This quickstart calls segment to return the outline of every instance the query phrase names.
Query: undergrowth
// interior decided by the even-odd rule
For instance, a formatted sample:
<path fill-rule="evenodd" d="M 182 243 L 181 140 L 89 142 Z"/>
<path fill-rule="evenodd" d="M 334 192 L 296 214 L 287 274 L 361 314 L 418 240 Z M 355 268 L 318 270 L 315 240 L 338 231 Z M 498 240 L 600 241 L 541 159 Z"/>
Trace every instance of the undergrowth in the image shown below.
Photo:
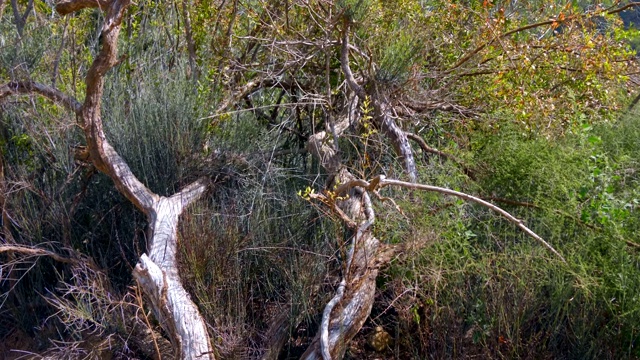
<path fill-rule="evenodd" d="M 487 209 L 456 200 L 415 193 L 410 210 L 412 228 L 401 235 L 406 239 L 422 234 L 435 234 L 436 239 L 418 253 L 396 262 L 385 272 L 375 307 L 363 335 L 380 324 L 396 338 L 385 354 L 395 358 L 503 358 L 542 359 L 546 358 L 601 359 L 639 358 L 640 307 L 638 300 L 640 285 L 640 250 L 637 232 L 638 216 L 637 154 L 640 149 L 636 136 L 640 130 L 640 115 L 631 114 L 617 122 L 577 129 L 573 134 L 554 139 L 538 138 L 511 129 L 471 139 L 478 177 L 476 182 L 447 176 L 450 185 L 480 195 L 513 213 L 560 251 L 567 259 L 566 265 L 508 222 Z M 436 186 L 441 180 L 437 174 L 449 172 L 452 165 L 433 159 L 429 178 Z"/>

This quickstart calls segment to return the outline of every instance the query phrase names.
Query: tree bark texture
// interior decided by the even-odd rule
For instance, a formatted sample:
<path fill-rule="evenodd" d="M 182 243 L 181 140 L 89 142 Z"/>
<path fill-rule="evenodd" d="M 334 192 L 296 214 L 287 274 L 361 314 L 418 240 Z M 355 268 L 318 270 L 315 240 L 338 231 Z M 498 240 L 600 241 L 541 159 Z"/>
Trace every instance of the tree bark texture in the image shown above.
<path fill-rule="evenodd" d="M 177 244 L 177 224 L 183 209 L 202 194 L 206 187 L 206 181 L 197 181 L 170 198 L 160 197 L 153 193 L 138 180 L 125 162 L 107 141 L 103 130 L 100 109 L 105 73 L 117 62 L 117 41 L 124 12 L 129 4 L 129 0 L 115 0 L 109 4 L 102 32 L 103 45 L 99 54 L 94 61 L 86 77 L 87 93 L 81 114 L 82 124 L 93 163 L 98 169 L 111 177 L 119 191 L 146 214 L 149 224 L 150 242 L 147 255 L 143 254 L 134 270 L 134 276 L 141 285 L 145 294 L 150 300 L 155 314 L 161 325 L 170 336 L 178 358 L 187 359 L 205 359 L 214 357 L 213 350 L 209 340 L 206 323 L 182 285 L 178 274 L 176 258 Z"/>
<path fill-rule="evenodd" d="M 336 202 L 336 208 L 349 218 L 348 224 L 355 229 L 355 235 L 351 238 L 347 252 L 346 262 L 343 266 L 343 277 L 335 296 L 326 306 L 320 328 L 312 343 L 303 355 L 301 359 L 339 359 L 344 356 L 348 342 L 357 334 L 370 314 L 374 299 L 376 286 L 375 282 L 379 266 L 376 261 L 378 253 L 379 240 L 373 236 L 371 226 L 375 219 L 368 193 L 361 187 L 352 187 L 347 198 Z M 333 146 L 333 139 L 323 131 L 310 136 L 307 145 L 307 150 L 320 161 L 322 166 L 329 172 L 331 180 L 326 189 L 333 189 L 334 185 L 348 183 L 356 178 L 341 165 L 339 154 Z M 348 128 L 351 115 L 334 126 L 335 132 L 338 136 Z"/>
<path fill-rule="evenodd" d="M 388 260 L 383 260 L 379 252 L 380 242 L 372 233 L 372 228 L 375 218 L 367 188 L 355 186 L 348 189 L 348 195 L 344 199 L 335 202 L 335 209 L 355 232 L 349 244 L 346 261 L 343 267 L 343 277 L 332 300 L 326 306 L 323 315 L 323 319 L 318 333 L 302 358 L 306 360 L 321 359 L 326 360 L 342 358 L 346 351 L 348 343 L 360 330 L 370 314 L 374 300 L 378 270 Z M 374 109 L 374 121 L 392 143 L 396 152 L 401 158 L 411 183 L 417 180 L 417 174 L 414 156 L 406 135 L 395 122 L 391 116 L 390 105 L 376 93 L 369 93 L 356 81 L 349 64 L 349 44 L 348 40 L 349 22 L 345 17 L 340 55 L 341 67 L 350 91 L 355 94 L 354 98 L 363 100 L 367 97 L 371 99 Z M 346 130 L 355 117 L 355 111 L 348 111 L 346 118 L 332 127 L 332 138 L 324 131 L 312 135 L 307 142 L 307 150 L 318 159 L 331 178 L 326 189 L 333 189 L 342 184 L 351 183 L 355 178 L 341 163 L 339 153 L 334 146 L 337 137 Z"/>
<path fill-rule="evenodd" d="M 367 92 L 356 80 L 352 72 L 349 62 L 349 42 L 350 20 L 345 17 L 343 24 L 343 30 L 340 57 L 341 67 L 348 87 L 361 99 L 370 98 L 374 108 L 374 120 L 378 126 L 391 142 L 397 155 L 401 157 L 406 171 L 412 183 L 417 181 L 417 170 L 414 155 L 406 134 L 396 123 L 392 116 L 392 107 L 384 98 L 374 91 Z"/>
<path fill-rule="evenodd" d="M 177 227 L 180 214 L 187 205 L 202 194 L 206 188 L 205 184 L 196 183 L 170 198 L 162 197 L 154 205 L 148 216 L 149 222 L 150 241 L 148 255 L 143 254 L 133 272 L 134 276 L 151 302 L 156 317 L 160 322 L 167 333 L 172 334 L 174 346 L 179 358 L 184 359 L 205 359 L 213 357 L 212 347 L 209 340 L 205 321 L 201 316 L 197 307 L 182 285 L 176 265 L 177 239 Z"/>
<path fill-rule="evenodd" d="M 104 76 L 117 62 L 117 41 L 124 13 L 129 4 L 129 0 L 63 0 L 56 5 L 56 9 L 62 16 L 86 8 L 99 8 L 105 12 L 105 19 L 102 31 L 102 46 L 86 76 L 86 96 L 83 104 L 52 87 L 28 81 L 16 81 L 0 86 L 0 99 L 10 95 L 39 94 L 78 114 L 78 122 L 84 131 L 91 162 L 96 168 L 110 177 L 118 190 L 140 210 L 145 214 L 149 223 L 149 236 L 148 253 L 141 256 L 133 274 L 147 297 L 160 324 L 169 336 L 174 347 L 176 358 L 187 359 L 214 359 L 214 352 L 208 336 L 206 323 L 181 283 L 177 268 L 176 256 L 177 246 L 177 228 L 180 215 L 185 208 L 203 194 L 209 183 L 204 179 L 198 180 L 171 197 L 161 197 L 151 191 L 136 178 L 125 161 L 108 142 L 104 133 L 101 115 L 101 101 L 103 93 Z"/>
<path fill-rule="evenodd" d="M 347 225 L 353 228 L 355 234 L 350 240 L 346 261 L 343 268 L 343 277 L 334 296 L 325 308 L 320 328 L 312 343 L 301 358 L 307 360 L 321 359 L 326 360 L 343 358 L 349 341 L 359 332 L 369 315 L 374 301 L 378 269 L 390 260 L 380 252 L 380 242 L 372 233 L 372 228 L 375 218 L 368 192 L 372 187 L 353 186 L 349 188 L 347 196 L 335 203 L 335 210 L 340 213 Z M 374 121 L 394 146 L 396 153 L 402 160 L 410 181 L 414 183 L 417 179 L 415 159 L 406 134 L 395 122 L 392 116 L 391 106 L 385 99 L 375 92 L 368 92 L 356 81 L 349 64 L 349 20 L 345 18 L 340 54 L 341 68 L 350 91 L 355 94 L 354 99 L 370 98 L 374 109 Z M 348 111 L 346 118 L 333 126 L 331 137 L 324 131 L 311 135 L 307 143 L 307 150 L 318 159 L 325 170 L 329 173 L 330 179 L 327 189 L 335 189 L 356 179 L 341 163 L 339 153 L 334 146 L 336 139 L 354 121 L 355 111 Z"/>

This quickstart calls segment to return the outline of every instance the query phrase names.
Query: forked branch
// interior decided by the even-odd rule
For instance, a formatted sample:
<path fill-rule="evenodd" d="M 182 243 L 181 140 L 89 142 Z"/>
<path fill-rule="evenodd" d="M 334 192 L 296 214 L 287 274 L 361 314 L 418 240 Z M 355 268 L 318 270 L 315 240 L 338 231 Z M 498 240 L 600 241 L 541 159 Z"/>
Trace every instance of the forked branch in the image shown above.
<path fill-rule="evenodd" d="M 503 209 L 491 203 L 469 194 L 445 188 L 434 186 L 408 182 L 390 179 L 386 179 L 384 175 L 379 175 L 371 180 L 370 182 L 360 179 L 353 180 L 343 184 L 338 187 L 335 192 L 337 197 L 345 193 L 350 189 L 357 186 L 370 191 L 374 191 L 387 186 L 397 186 L 405 188 L 421 190 L 440 193 L 453 196 L 482 205 L 498 213 L 513 223 L 527 234 L 541 243 L 554 254 L 559 257 L 562 261 L 566 263 L 565 258 L 545 240 L 523 224 L 524 222 Z"/>
<path fill-rule="evenodd" d="M 350 47 L 349 42 L 350 20 L 346 16 L 344 20 L 340 58 L 341 68 L 346 80 L 347 85 L 355 93 L 357 97 L 363 100 L 368 96 L 371 98 L 375 115 L 374 119 L 377 125 L 391 142 L 397 155 L 403 160 L 405 169 L 411 181 L 414 182 L 417 180 L 417 170 L 413 153 L 406 134 L 396 123 L 393 117 L 392 106 L 381 96 L 376 92 L 369 93 L 356 81 L 349 64 L 349 51 Z"/>
<path fill-rule="evenodd" d="M 106 74 L 117 62 L 117 41 L 123 17 L 130 0 L 69 0 L 58 3 L 57 10 L 62 14 L 90 7 L 99 7 L 106 12 L 101 34 L 102 46 L 86 75 L 86 96 L 83 104 L 53 88 L 31 82 L 11 82 L 0 87 L 0 99 L 12 95 L 37 93 L 73 111 L 77 116 L 78 125 L 84 130 L 91 161 L 96 168 L 111 178 L 118 190 L 146 215 L 149 222 L 149 239 L 148 254 L 142 255 L 133 273 L 150 299 L 159 322 L 171 339 L 177 354 L 183 359 L 214 359 L 213 348 L 207 333 L 207 326 L 198 309 L 182 285 L 177 266 L 176 257 L 178 240 L 177 229 L 180 215 L 185 208 L 204 193 L 209 183 L 207 179 L 199 179 L 171 197 L 159 197 L 138 180 L 124 160 L 109 143 L 104 133 L 101 112 L 101 102 Z M 49 256 L 59 261 L 63 258 L 43 250 L 19 249 L 24 253 L 41 256 Z"/>

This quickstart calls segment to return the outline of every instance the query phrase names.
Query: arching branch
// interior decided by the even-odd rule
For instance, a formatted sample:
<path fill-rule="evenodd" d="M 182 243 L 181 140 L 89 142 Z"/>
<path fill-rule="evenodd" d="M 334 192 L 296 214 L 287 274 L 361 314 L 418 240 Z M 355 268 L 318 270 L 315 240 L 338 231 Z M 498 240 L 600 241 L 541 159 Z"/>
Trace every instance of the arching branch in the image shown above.
<path fill-rule="evenodd" d="M 114 182 L 119 191 L 137 207 L 147 215 L 152 208 L 154 203 L 158 201 L 158 196 L 154 194 L 136 178 L 126 163 L 108 142 L 104 133 L 101 115 L 101 101 L 104 83 L 104 76 L 109 69 L 117 63 L 117 41 L 124 12 L 129 4 L 129 0 L 115 0 L 109 4 L 101 34 L 103 40 L 100 52 L 95 59 L 86 76 L 86 97 L 82 108 L 80 120 L 83 128 L 93 163 L 101 171 L 108 175 Z"/>
<path fill-rule="evenodd" d="M 33 81 L 12 81 L 0 87 L 0 100 L 10 95 L 23 95 L 36 93 L 74 112 L 78 117 L 78 122 L 84 131 L 92 161 L 97 168 L 111 178 L 120 192 L 142 211 L 147 214 L 158 197 L 143 185 L 135 176 L 125 162 L 107 141 L 104 133 L 101 116 L 101 98 L 103 93 L 104 75 L 117 62 L 117 40 L 124 11 L 129 4 L 129 0 L 117 0 L 110 3 L 105 2 L 78 0 L 74 1 L 65 1 L 56 5 L 69 12 L 89 7 L 108 7 L 105 21 L 102 31 L 103 45 L 100 52 L 94 61 L 86 77 L 86 95 L 84 104 L 80 104 L 76 99 L 54 88 Z"/>
<path fill-rule="evenodd" d="M 371 180 L 370 182 L 359 179 L 353 180 L 343 184 L 336 189 L 335 194 L 339 196 L 346 193 L 350 189 L 354 187 L 361 187 L 367 190 L 372 191 L 388 186 L 396 186 L 411 189 L 415 189 L 439 193 L 453 196 L 482 205 L 498 213 L 517 226 L 527 234 L 538 241 L 564 262 L 567 262 L 562 255 L 546 241 L 526 226 L 524 225 L 523 221 L 517 218 L 501 208 L 480 198 L 461 192 L 445 188 L 434 186 L 407 182 L 398 180 L 386 179 L 383 175 L 379 175 Z"/>

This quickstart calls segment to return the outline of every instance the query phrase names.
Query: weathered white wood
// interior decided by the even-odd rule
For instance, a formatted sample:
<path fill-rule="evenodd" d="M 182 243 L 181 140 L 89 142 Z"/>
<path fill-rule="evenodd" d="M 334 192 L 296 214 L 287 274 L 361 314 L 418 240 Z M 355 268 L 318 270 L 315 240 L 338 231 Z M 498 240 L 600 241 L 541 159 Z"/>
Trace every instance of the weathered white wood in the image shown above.
<path fill-rule="evenodd" d="M 161 197 L 153 206 L 148 216 L 149 223 L 150 242 L 148 248 L 148 255 L 143 254 L 135 268 L 133 274 L 152 303 L 155 316 L 168 334 L 172 334 L 172 340 L 177 353 L 175 358 L 188 359 L 212 359 L 214 354 L 209 340 L 206 324 L 197 307 L 183 287 L 178 273 L 176 256 L 177 252 L 177 229 L 179 217 L 185 208 L 206 190 L 206 181 L 197 181 L 171 197 Z"/>
<path fill-rule="evenodd" d="M 301 358 L 306 360 L 319 359 L 327 360 L 343 358 L 348 343 L 359 331 L 370 314 L 374 299 L 376 287 L 375 283 L 379 267 L 386 261 L 378 261 L 379 240 L 371 234 L 371 226 L 375 219 L 368 193 L 366 187 L 356 185 L 343 190 L 349 194 L 345 199 L 337 202 L 338 210 L 344 214 L 349 225 L 357 224 L 356 234 L 350 241 L 345 273 L 335 295 L 325 308 L 321 325 L 317 335 Z M 333 191 L 341 188 L 342 184 L 353 183 L 358 181 L 349 171 L 342 167 L 339 152 L 333 147 L 335 141 L 323 131 L 310 136 L 307 143 L 307 150 L 320 161 L 332 180 L 327 187 Z M 389 104 L 376 96 L 372 96 L 376 122 L 393 144 L 398 155 L 402 158 L 411 182 L 415 182 L 417 173 L 413 154 L 405 133 L 396 125 L 391 116 Z M 348 40 L 349 24 L 347 19 L 344 24 L 341 52 L 341 66 L 350 90 L 361 99 L 370 96 L 356 81 L 350 69 L 348 56 L 349 46 Z M 349 114 L 345 119 L 335 125 L 333 137 L 337 137 L 347 128 L 353 114 Z M 370 185 L 366 181 L 361 184 Z"/>
<path fill-rule="evenodd" d="M 103 129 L 100 113 L 105 73 L 117 62 L 117 40 L 124 12 L 129 4 L 129 0 L 115 0 L 108 3 L 99 3 L 99 7 L 107 12 L 102 31 L 102 48 L 89 70 L 85 80 L 87 87 L 85 101 L 81 111 L 81 119 L 93 163 L 97 168 L 111 177 L 119 191 L 145 213 L 149 222 L 149 244 L 148 255 L 143 255 L 134 270 L 134 276 L 140 283 L 145 293 L 152 303 L 154 311 L 161 325 L 170 336 L 178 357 L 184 359 L 214 359 L 213 349 L 210 343 L 205 322 L 195 305 L 183 287 L 178 274 L 176 258 L 177 246 L 177 229 L 179 217 L 185 207 L 205 191 L 207 184 L 203 181 L 197 181 L 170 198 L 160 197 L 153 193 L 136 178 L 126 163 L 107 141 Z M 92 6 L 83 0 L 78 0 L 76 4 L 72 1 L 67 1 L 70 7 L 76 6 L 81 7 Z"/>
<path fill-rule="evenodd" d="M 330 348 L 331 350 L 331 342 L 329 338 L 329 324 L 332 312 L 336 304 L 341 301 L 344 295 L 344 291 L 346 286 L 346 281 L 344 278 L 340 283 L 336 292 L 336 294 L 327 304 L 323 312 L 323 316 L 320 329 L 320 349 L 322 356 L 324 360 L 331 360 Z M 335 336 L 331 340 L 335 340 Z"/>
<path fill-rule="evenodd" d="M 404 163 L 405 169 L 411 181 L 413 182 L 417 181 L 417 170 L 414 155 L 406 134 L 396 123 L 393 118 L 390 104 L 377 93 L 367 93 L 363 87 L 358 84 L 352 72 L 349 62 L 349 42 L 350 20 L 345 17 L 343 24 L 343 30 L 340 59 L 342 72 L 345 76 L 345 80 L 350 89 L 361 99 L 370 98 L 374 108 L 374 120 L 383 132 L 391 142 L 396 152 L 401 158 Z"/>
<path fill-rule="evenodd" d="M 85 8 L 99 8 L 105 12 L 105 19 L 101 34 L 102 47 L 85 76 L 86 96 L 83 104 L 54 88 L 28 81 L 15 81 L 0 86 L 0 99 L 10 95 L 37 93 L 63 106 L 76 113 L 79 125 L 83 128 L 92 163 L 98 169 L 110 177 L 119 191 L 147 216 L 149 223 L 149 242 L 148 254 L 143 254 L 132 273 L 151 302 L 154 313 L 171 339 L 177 358 L 186 359 L 214 359 L 214 352 L 208 336 L 206 323 L 181 283 L 176 263 L 177 241 L 177 228 L 180 214 L 192 202 L 199 198 L 207 188 L 208 181 L 198 180 L 169 198 L 156 195 L 137 179 L 124 160 L 109 143 L 104 134 L 101 115 L 101 99 L 103 94 L 104 76 L 117 61 L 117 41 L 124 13 L 129 4 L 129 0 L 65 0 L 58 2 L 56 9 L 62 16 Z"/>

